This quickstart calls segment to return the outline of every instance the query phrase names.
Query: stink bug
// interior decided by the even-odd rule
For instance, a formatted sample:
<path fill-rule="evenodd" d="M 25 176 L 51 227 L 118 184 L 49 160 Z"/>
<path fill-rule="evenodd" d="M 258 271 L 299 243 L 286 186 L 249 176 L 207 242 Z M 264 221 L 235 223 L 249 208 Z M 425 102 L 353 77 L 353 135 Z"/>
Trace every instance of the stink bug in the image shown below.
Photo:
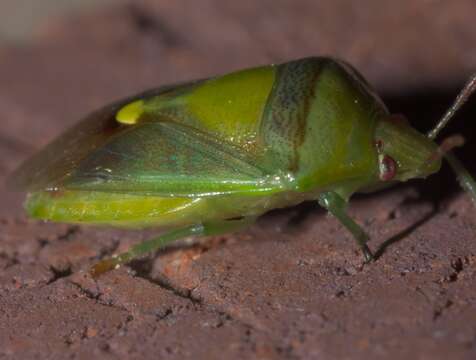
<path fill-rule="evenodd" d="M 399 117 L 391 115 L 360 74 L 345 62 L 329 58 L 317 57 L 243 70 L 219 77 L 160 88 L 114 103 L 92 114 L 23 164 L 11 178 L 11 184 L 29 192 L 25 207 L 31 217 L 63 222 L 101 224 L 125 227 L 168 227 L 169 232 L 133 247 L 127 252 L 99 262 L 92 269 L 93 275 L 98 275 L 174 240 L 191 235 L 199 236 L 224 233 L 246 226 L 268 210 L 297 204 L 306 200 L 315 200 L 333 215 L 352 233 L 366 260 L 372 260 L 372 253 L 366 244 L 368 236 L 345 212 L 347 202 L 354 192 L 372 190 L 393 182 L 425 177 L 438 171 L 443 157 L 450 163 L 464 189 L 476 200 L 476 183 L 450 151 L 455 146 L 461 145 L 462 137 L 452 136 L 439 146 L 434 141 L 437 134 L 476 88 L 476 76 L 472 77 L 447 113 L 428 135 L 421 134 Z"/>

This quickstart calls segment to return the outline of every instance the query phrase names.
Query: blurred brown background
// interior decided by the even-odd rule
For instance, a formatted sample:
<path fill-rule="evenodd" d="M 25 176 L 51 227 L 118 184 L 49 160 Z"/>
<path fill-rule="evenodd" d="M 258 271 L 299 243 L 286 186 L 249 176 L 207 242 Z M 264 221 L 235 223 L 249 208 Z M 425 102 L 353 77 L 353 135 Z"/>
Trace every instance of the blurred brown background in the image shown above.
<path fill-rule="evenodd" d="M 359 253 L 344 229 L 312 204 L 273 213 L 244 233 L 209 239 L 194 246 L 181 246 L 115 271 L 94 282 L 82 272 L 93 262 L 150 236 L 150 232 L 132 232 L 36 222 L 26 219 L 21 206 L 23 195 L 0 189 L 0 358 L 162 358 L 361 359 L 386 358 L 474 359 L 476 355 L 476 273 L 475 208 L 456 185 L 453 174 L 446 168 L 425 182 L 411 182 L 382 193 L 356 198 L 349 210 L 371 235 L 370 247 L 383 253 L 377 262 L 363 267 Z M 419 130 L 427 130 L 446 109 L 469 74 L 476 70 L 476 6 L 474 0 L 453 1 L 431 0 L 379 1 L 243 0 L 25 1 L 1 0 L 0 13 L 0 182 L 23 160 L 87 113 L 113 100 L 158 85 L 222 73 L 249 66 L 283 61 L 309 55 L 333 55 L 351 62 L 374 85 L 392 111 L 404 113 Z M 468 144 L 457 153 L 474 173 L 476 99 L 472 100 L 444 133 L 463 132 Z"/>
<path fill-rule="evenodd" d="M 0 42 L 19 43 L 23 43 L 31 41 L 38 27 L 41 27 L 43 23 L 50 21 L 51 18 L 58 17 L 65 13 L 91 10 L 98 7 L 113 3 L 113 0 L 70 0 L 66 1 L 62 0 L 3 0 L 0 4 Z M 114 0 L 116 4 L 122 0 Z"/>

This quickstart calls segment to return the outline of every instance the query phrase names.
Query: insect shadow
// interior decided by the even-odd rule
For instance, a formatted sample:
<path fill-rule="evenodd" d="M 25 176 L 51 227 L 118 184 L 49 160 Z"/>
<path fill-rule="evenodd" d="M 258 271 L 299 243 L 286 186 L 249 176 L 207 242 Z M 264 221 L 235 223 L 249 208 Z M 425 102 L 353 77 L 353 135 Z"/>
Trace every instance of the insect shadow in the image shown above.
<path fill-rule="evenodd" d="M 388 247 L 404 239 L 411 234 L 418 228 L 426 223 L 436 215 L 438 211 L 437 209 L 433 209 L 432 211 L 416 222 L 400 232 L 383 242 L 378 248 L 374 254 L 376 260 L 380 258 L 384 254 Z"/>

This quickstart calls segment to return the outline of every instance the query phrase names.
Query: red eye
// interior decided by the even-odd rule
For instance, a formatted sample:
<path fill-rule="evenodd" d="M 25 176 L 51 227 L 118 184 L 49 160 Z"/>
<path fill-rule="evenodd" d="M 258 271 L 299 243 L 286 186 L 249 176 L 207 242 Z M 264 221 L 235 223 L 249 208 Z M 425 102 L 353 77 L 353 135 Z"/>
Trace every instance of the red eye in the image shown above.
<path fill-rule="evenodd" d="M 379 173 L 380 180 L 384 181 L 388 181 L 392 180 L 395 176 L 397 171 L 397 165 L 394 159 L 387 155 L 384 155 L 380 157 L 379 162 Z"/>

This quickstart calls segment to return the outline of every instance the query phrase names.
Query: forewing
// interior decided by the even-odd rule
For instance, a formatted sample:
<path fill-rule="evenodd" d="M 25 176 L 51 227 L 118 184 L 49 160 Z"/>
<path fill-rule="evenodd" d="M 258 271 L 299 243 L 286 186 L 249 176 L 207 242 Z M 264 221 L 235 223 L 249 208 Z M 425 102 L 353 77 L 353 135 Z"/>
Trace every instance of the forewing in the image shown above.
<path fill-rule="evenodd" d="M 135 99 L 133 98 L 112 105 L 97 112 L 69 131 L 31 159 L 14 174 L 11 181 L 18 187 L 32 191 L 50 189 L 84 190 L 125 193 L 142 193 L 164 196 L 185 196 L 190 197 L 257 192 L 275 192 L 279 187 L 256 162 L 253 155 L 225 140 L 216 138 L 201 130 L 175 121 L 170 115 L 165 117 L 158 113 L 129 126 L 116 122 L 115 115 L 121 107 Z"/>

